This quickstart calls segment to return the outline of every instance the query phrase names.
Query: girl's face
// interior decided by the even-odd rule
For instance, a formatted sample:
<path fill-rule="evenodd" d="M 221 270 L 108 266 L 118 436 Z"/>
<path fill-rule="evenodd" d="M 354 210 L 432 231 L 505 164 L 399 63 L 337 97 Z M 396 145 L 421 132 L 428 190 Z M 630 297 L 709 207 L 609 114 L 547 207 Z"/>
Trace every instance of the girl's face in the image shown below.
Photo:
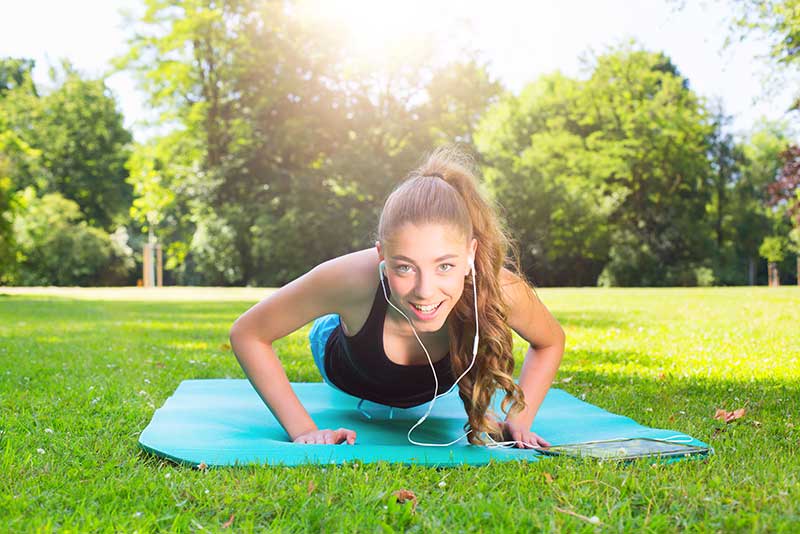
<path fill-rule="evenodd" d="M 393 302 L 411 319 L 418 331 L 435 332 L 443 327 L 448 316 L 463 293 L 465 278 L 469 272 L 468 258 L 474 258 L 477 242 L 474 238 L 469 241 L 455 226 L 442 224 L 413 225 L 409 223 L 398 229 L 383 250 L 379 241 L 376 246 L 380 259 L 385 261 L 385 274 L 391 289 Z"/>

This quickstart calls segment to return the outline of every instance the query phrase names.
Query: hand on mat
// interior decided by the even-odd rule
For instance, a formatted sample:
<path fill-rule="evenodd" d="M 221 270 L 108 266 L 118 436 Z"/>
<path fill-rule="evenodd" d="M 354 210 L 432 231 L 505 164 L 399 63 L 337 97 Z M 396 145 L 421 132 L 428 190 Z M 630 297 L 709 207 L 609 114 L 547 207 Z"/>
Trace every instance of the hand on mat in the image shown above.
<path fill-rule="evenodd" d="M 516 448 L 532 448 L 537 449 L 550 446 L 551 444 L 535 433 L 528 430 L 528 427 L 509 421 L 505 421 L 501 423 L 503 430 L 503 434 L 504 440 L 511 441 L 516 441 Z"/>
<path fill-rule="evenodd" d="M 350 445 L 354 444 L 356 437 L 356 431 L 343 428 L 336 430 L 325 429 L 311 431 L 297 437 L 293 443 L 308 444 L 340 444 L 345 442 Z"/>

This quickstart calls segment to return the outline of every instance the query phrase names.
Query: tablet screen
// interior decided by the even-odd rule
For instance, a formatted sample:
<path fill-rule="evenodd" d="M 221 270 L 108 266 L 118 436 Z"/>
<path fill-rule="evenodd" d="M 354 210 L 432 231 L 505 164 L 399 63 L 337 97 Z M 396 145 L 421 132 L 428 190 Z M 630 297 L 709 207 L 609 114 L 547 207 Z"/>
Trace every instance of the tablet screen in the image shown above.
<path fill-rule="evenodd" d="M 542 451 L 544 454 L 559 455 L 564 455 L 605 459 L 618 459 L 622 460 L 649 457 L 662 457 L 685 456 L 708 453 L 708 448 L 648 438 L 633 438 L 627 439 L 600 441 L 552 446 Z"/>

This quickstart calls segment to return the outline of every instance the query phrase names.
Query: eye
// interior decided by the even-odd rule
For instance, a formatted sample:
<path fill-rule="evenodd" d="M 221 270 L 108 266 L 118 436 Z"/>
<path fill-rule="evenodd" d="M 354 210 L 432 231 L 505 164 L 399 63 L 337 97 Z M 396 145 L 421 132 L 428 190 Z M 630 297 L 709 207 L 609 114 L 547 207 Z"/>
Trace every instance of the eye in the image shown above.
<path fill-rule="evenodd" d="M 451 270 L 455 267 L 453 264 L 441 264 L 439 267 L 442 272 L 447 272 Z"/>
<path fill-rule="evenodd" d="M 402 264 L 401 265 L 397 265 L 395 268 L 396 271 L 401 274 L 405 274 L 411 272 L 411 265 Z"/>

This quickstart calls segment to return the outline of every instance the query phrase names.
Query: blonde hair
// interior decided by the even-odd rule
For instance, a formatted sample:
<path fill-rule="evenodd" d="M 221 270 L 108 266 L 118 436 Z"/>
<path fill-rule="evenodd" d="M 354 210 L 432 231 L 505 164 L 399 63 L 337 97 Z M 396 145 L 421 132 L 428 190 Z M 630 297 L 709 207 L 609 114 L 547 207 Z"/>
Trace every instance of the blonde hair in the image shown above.
<path fill-rule="evenodd" d="M 500 282 L 500 271 L 504 266 L 525 280 L 520 273 L 518 255 L 500 221 L 495 207 L 480 191 L 472 158 L 455 146 L 445 146 L 434 151 L 420 167 L 410 173 L 389 196 L 380 217 L 377 238 L 384 244 L 391 239 L 395 231 L 405 224 L 440 223 L 453 225 L 461 231 L 467 240 L 474 237 L 478 242 L 475 260 L 477 291 L 477 305 L 480 323 L 480 342 L 475 364 L 468 374 L 459 381 L 459 392 L 469 419 L 465 426 L 471 443 L 482 444 L 484 432 L 495 439 L 502 438 L 499 424 L 490 412 L 491 399 L 498 388 L 506 392 L 500 408 L 505 413 L 522 411 L 525 406 L 523 393 L 513 379 L 514 364 L 512 335 L 507 323 L 508 304 L 504 300 Z M 472 361 L 472 346 L 475 329 L 472 280 L 469 276 L 465 282 L 464 292 L 451 313 L 449 340 L 452 369 L 455 377 L 461 375 Z"/>

